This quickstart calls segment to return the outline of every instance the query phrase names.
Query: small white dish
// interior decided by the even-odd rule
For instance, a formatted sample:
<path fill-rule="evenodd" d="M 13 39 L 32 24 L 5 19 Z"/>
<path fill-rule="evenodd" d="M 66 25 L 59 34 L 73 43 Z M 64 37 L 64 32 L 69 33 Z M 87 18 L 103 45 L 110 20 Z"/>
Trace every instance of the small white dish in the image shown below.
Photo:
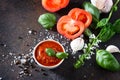
<path fill-rule="evenodd" d="M 63 59 L 62 59 L 56 64 L 55 65 L 47 66 L 39 62 L 36 57 L 37 52 L 35 51 L 37 50 L 39 46 L 42 46 L 40 45 L 47 42 L 51 42 L 56 44 L 59 45 L 59 48 L 60 46 L 64 53 L 65 51 L 65 50 L 63 46 L 61 45 L 63 44 L 61 44 L 57 41 L 49 39 L 48 40 L 44 40 L 38 43 L 34 48 L 33 53 L 33 57 L 36 63 L 41 67 L 48 69 L 52 69 L 57 67 L 65 60 Z M 40 54 L 40 53 L 41 52 L 37 53 Z M 45 60 L 44 59 L 44 61 L 45 61 Z"/>

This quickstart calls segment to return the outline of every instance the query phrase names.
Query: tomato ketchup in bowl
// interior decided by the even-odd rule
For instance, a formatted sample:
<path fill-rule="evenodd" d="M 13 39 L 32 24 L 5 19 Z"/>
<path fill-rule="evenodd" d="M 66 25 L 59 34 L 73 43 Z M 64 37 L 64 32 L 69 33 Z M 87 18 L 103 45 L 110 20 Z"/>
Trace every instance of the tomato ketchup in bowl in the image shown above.
<path fill-rule="evenodd" d="M 39 66 L 44 68 L 51 69 L 58 67 L 63 61 L 65 59 L 60 59 L 56 57 L 52 56 L 48 56 L 45 50 L 47 48 L 51 48 L 57 52 L 65 52 L 64 47 L 58 42 L 54 40 L 46 40 L 39 42 L 35 47 L 33 53 L 33 57 L 35 61 Z"/>

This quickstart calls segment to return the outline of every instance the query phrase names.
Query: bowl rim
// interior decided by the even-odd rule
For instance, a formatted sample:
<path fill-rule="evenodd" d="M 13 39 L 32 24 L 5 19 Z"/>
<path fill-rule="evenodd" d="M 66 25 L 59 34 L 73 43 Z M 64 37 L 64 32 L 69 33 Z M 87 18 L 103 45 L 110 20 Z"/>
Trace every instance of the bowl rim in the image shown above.
<path fill-rule="evenodd" d="M 48 40 L 43 40 L 37 43 L 33 50 L 33 58 L 38 65 L 43 68 L 50 69 L 56 68 L 56 67 L 60 66 L 60 64 L 65 60 L 63 59 L 58 63 L 52 66 L 46 66 L 38 62 L 35 56 L 35 53 L 38 46 L 44 42 L 49 41 L 51 41 L 59 44 L 62 48 L 65 53 L 65 50 L 62 44 L 59 42 L 55 40 L 51 39 L 46 39 Z"/>

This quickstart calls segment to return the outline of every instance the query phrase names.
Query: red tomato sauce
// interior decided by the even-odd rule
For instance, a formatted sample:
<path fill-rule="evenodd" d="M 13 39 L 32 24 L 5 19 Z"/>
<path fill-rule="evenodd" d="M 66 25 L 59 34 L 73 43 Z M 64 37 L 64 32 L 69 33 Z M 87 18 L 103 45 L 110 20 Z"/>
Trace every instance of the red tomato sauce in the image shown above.
<path fill-rule="evenodd" d="M 62 60 L 57 58 L 56 57 L 48 56 L 46 52 L 45 51 L 46 48 L 51 48 L 55 50 L 57 52 L 63 52 L 64 51 L 62 47 L 57 43 L 53 41 L 48 41 L 41 43 L 36 49 L 35 54 L 35 58 L 36 56 L 37 61 L 43 65 L 48 66 L 52 66 L 57 64 Z"/>

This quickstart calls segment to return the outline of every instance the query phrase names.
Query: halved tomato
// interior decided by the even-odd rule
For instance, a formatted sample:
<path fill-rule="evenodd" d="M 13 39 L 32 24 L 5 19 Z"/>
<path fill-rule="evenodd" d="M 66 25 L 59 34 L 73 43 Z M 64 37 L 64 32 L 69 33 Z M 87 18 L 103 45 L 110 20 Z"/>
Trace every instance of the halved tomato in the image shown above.
<path fill-rule="evenodd" d="M 70 10 L 71 11 L 67 14 L 72 17 L 72 19 L 83 22 L 85 24 L 85 28 L 86 28 L 91 24 L 92 20 L 92 15 L 88 12 L 82 9 L 78 8 L 72 8 L 74 9 Z"/>
<path fill-rule="evenodd" d="M 47 10 L 51 12 L 55 12 L 61 9 L 66 7 L 69 3 L 69 0 L 42 0 L 42 6 Z"/>
<path fill-rule="evenodd" d="M 84 29 L 84 24 L 82 22 L 74 20 L 69 16 L 68 15 L 64 15 L 66 16 L 63 16 L 58 20 L 57 25 L 57 31 L 61 34 L 65 36 L 65 37 L 69 39 L 73 39 L 78 37 L 83 33 Z"/>

